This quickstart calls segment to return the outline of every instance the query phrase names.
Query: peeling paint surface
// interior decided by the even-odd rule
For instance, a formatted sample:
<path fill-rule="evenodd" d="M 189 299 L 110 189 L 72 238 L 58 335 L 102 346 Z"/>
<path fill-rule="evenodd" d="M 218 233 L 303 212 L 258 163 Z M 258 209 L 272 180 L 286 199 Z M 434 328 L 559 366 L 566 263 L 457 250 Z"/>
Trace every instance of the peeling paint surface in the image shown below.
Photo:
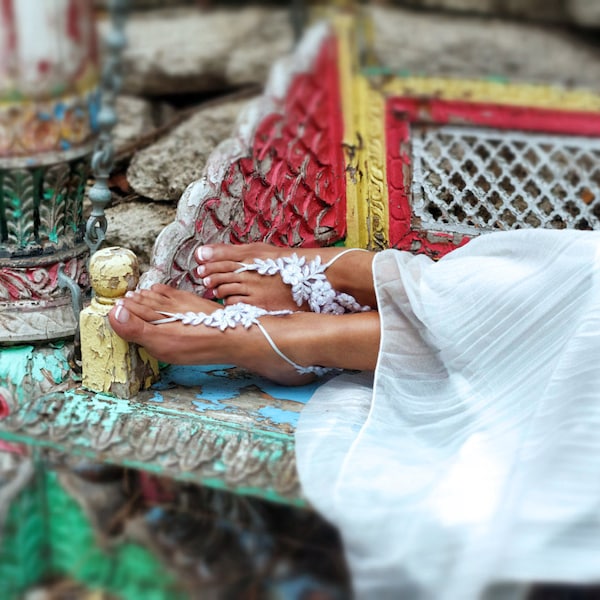
<path fill-rule="evenodd" d="M 22 382 L 28 372 L 29 364 L 33 354 L 34 346 L 22 346 L 13 348 L 5 348 L 0 351 L 0 379 L 2 382 L 11 381 L 18 385 Z"/>
<path fill-rule="evenodd" d="M 267 406 L 259 409 L 258 413 L 265 419 L 269 420 L 274 423 L 281 424 L 287 424 L 294 427 L 296 426 L 299 417 L 299 413 L 293 413 L 274 407 Z"/>
<path fill-rule="evenodd" d="M 279 386 L 236 367 L 225 365 L 175 367 L 164 368 L 160 382 L 131 399 L 117 398 L 107 394 L 90 392 L 80 388 L 35 397 L 27 396 L 19 398 L 17 405 L 3 421 L 0 430 L 0 439 L 12 443 L 26 443 L 29 447 L 51 449 L 65 456 L 80 456 L 98 460 L 105 464 L 117 464 L 176 479 L 295 505 L 304 505 L 295 465 L 294 431 L 301 411 L 319 384 L 296 387 Z M 4 371 L 15 363 L 0 355 L 0 368 Z M 51 356 L 47 370 L 49 375 L 57 364 L 56 357 Z M 30 359 L 32 352 L 30 348 L 21 352 Z"/>
<path fill-rule="evenodd" d="M 16 401 L 20 401 L 29 397 L 37 396 L 69 386 L 74 385 L 71 368 L 68 362 L 68 355 L 72 346 L 62 343 L 58 343 L 39 348 L 29 345 L 0 348 L 0 386 L 10 391 Z"/>

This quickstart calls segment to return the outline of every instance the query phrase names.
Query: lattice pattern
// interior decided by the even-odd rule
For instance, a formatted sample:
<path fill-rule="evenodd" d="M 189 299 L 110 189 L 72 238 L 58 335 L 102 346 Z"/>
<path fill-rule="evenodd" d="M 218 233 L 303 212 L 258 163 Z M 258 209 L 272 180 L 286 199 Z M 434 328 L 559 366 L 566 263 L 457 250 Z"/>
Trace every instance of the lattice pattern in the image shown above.
<path fill-rule="evenodd" d="M 415 127 L 412 133 L 413 171 L 412 189 L 413 215 L 420 219 L 423 229 L 473 234 L 483 231 L 517 229 L 526 227 L 600 229 L 600 139 L 581 137 L 554 136 L 454 126 L 436 127 Z"/>

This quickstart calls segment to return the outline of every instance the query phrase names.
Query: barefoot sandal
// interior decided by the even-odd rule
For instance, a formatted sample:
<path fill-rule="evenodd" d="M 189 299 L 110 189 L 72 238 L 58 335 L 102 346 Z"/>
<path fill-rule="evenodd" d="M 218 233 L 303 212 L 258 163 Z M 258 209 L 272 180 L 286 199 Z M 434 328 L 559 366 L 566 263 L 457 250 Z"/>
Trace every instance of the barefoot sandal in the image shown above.
<path fill-rule="evenodd" d="M 247 329 L 253 325 L 257 326 L 275 353 L 294 368 L 300 374 L 315 374 L 319 376 L 337 369 L 314 366 L 303 367 L 294 362 L 281 351 L 258 319 L 266 315 L 277 316 L 293 314 L 290 310 L 269 311 L 255 306 L 243 303 L 239 303 L 232 305 L 226 306 L 211 313 L 194 312 L 178 313 L 173 313 L 162 311 L 156 311 L 166 317 L 150 323 L 156 325 L 180 321 L 185 325 L 204 325 L 210 327 L 218 328 L 222 331 L 228 328 L 235 328 L 238 324 Z"/>
<path fill-rule="evenodd" d="M 320 313 L 341 314 L 348 312 L 357 312 L 370 311 L 372 307 L 360 305 L 353 296 L 334 290 L 325 274 L 326 269 L 345 254 L 352 251 L 361 250 L 357 248 L 348 248 L 323 265 L 320 255 L 308 263 L 305 257 L 300 257 L 295 253 L 288 257 L 262 260 L 257 258 L 251 264 L 243 263 L 235 272 L 255 271 L 259 274 L 272 276 L 279 274 L 284 283 L 291 286 L 293 299 L 300 308 L 306 301 L 312 312 Z"/>

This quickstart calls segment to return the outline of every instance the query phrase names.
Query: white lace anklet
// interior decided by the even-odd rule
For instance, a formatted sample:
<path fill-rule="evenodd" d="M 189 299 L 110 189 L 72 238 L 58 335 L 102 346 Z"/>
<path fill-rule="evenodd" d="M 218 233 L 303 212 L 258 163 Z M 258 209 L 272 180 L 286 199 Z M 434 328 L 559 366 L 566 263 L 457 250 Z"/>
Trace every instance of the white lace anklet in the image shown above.
<path fill-rule="evenodd" d="M 251 305 L 243 303 L 237 303 L 217 310 L 209 314 L 200 312 L 172 313 L 164 311 L 156 311 L 165 316 L 165 318 L 150 322 L 156 325 L 173 322 L 180 321 L 185 325 L 204 325 L 210 327 L 218 328 L 222 331 L 228 328 L 235 328 L 238 324 L 247 329 L 254 325 L 258 327 L 275 353 L 293 367 L 300 374 L 315 374 L 320 376 L 336 369 L 314 366 L 302 367 L 285 355 L 277 346 L 262 324 L 257 320 L 265 315 L 278 316 L 293 314 L 291 310 L 270 311 Z"/>
<path fill-rule="evenodd" d="M 326 269 L 345 254 L 352 251 L 363 251 L 358 248 L 348 248 L 323 265 L 319 256 L 307 263 L 304 256 L 300 257 L 295 253 L 288 257 L 273 259 L 254 259 L 252 264 L 243 263 L 235 272 L 255 271 L 261 275 L 280 275 L 284 283 L 291 286 L 292 298 L 300 308 L 306 301 L 312 312 L 320 313 L 341 314 L 348 312 L 359 312 L 370 311 L 371 307 L 362 305 L 351 295 L 335 291 L 325 274 Z"/>

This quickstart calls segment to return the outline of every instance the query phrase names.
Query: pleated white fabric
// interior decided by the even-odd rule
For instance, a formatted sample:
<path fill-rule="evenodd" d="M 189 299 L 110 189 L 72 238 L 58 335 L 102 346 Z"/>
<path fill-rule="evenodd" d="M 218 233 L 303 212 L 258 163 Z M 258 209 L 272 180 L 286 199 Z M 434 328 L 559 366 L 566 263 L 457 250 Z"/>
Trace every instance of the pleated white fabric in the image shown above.
<path fill-rule="evenodd" d="M 320 387 L 301 415 L 296 437 L 298 470 L 305 494 L 315 508 L 341 531 L 357 598 L 362 600 L 479 599 L 495 590 L 521 592 L 528 582 L 599 582 L 600 578 L 600 232 L 525 230 L 481 236 L 437 262 L 394 249 L 378 253 L 373 265 L 381 322 L 382 337 L 376 374 L 343 375 Z"/>

